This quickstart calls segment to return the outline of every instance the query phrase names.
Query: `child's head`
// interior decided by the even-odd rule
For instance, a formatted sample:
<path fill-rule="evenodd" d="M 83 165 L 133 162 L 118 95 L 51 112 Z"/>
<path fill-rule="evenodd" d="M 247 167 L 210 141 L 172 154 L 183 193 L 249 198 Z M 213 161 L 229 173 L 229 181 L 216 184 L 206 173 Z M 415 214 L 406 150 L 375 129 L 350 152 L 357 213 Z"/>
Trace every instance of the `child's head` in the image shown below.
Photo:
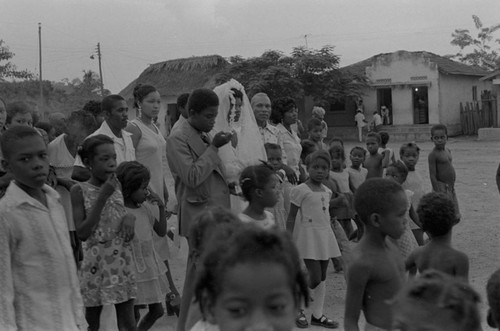
<path fill-rule="evenodd" d="M 447 128 L 445 125 L 441 124 L 436 124 L 438 125 L 434 125 L 431 129 L 431 139 L 434 143 L 436 147 L 443 147 L 446 143 L 448 137 Z"/>
<path fill-rule="evenodd" d="M 44 130 L 47 134 L 49 141 L 50 142 L 56 138 L 55 133 L 56 135 L 55 128 L 48 122 L 40 121 L 34 126 L 37 128 Z"/>
<path fill-rule="evenodd" d="M 270 165 L 274 168 L 275 171 L 281 169 L 282 165 L 282 150 L 280 146 L 280 145 L 272 143 L 266 143 L 264 146 L 266 151 L 268 163 Z"/>
<path fill-rule="evenodd" d="M 366 150 L 360 146 L 356 146 L 351 149 L 350 154 L 350 158 L 352 165 L 354 168 L 358 168 L 362 165 L 365 160 L 366 154 Z"/>
<path fill-rule="evenodd" d="M 329 149 L 329 153 L 331 160 L 331 165 L 333 170 L 335 170 L 342 169 L 345 162 L 345 153 L 343 148 L 339 146 L 334 146 Z"/>
<path fill-rule="evenodd" d="M 14 126 L 2 133 L 0 144 L 3 155 L 2 164 L 4 168 L 12 174 L 17 182 L 25 186 L 32 188 L 41 188 L 45 182 L 49 172 L 49 164 L 45 142 L 38 132 L 34 129 L 27 126 Z"/>
<path fill-rule="evenodd" d="M 258 202 L 264 205 L 264 207 L 273 207 L 277 203 L 279 198 L 277 188 L 278 180 L 276 174 L 269 166 L 262 164 L 263 165 L 258 165 L 246 167 L 242 172 L 240 176 L 240 185 L 244 198 L 251 204 L 254 202 Z"/>
<path fill-rule="evenodd" d="M 330 156 L 327 152 L 323 150 L 319 150 L 309 155 L 306 159 L 307 168 L 309 175 L 309 179 L 314 182 L 318 183 L 322 183 L 324 179 L 328 177 L 331 166 L 331 160 Z"/>
<path fill-rule="evenodd" d="M 323 121 L 325 116 L 326 112 L 324 108 L 319 106 L 314 106 L 312 110 L 312 117 L 317 119 L 321 121 Z"/>
<path fill-rule="evenodd" d="M 344 144 L 342 138 L 338 137 L 333 137 L 329 142 L 329 148 L 331 148 L 335 146 L 339 146 L 343 148 L 344 148 Z"/>
<path fill-rule="evenodd" d="M 388 132 L 382 131 L 380 132 L 379 133 L 381 141 L 380 143 L 383 147 L 384 146 L 388 143 L 390 137 Z"/>
<path fill-rule="evenodd" d="M 448 234 L 457 222 L 454 203 L 444 193 L 432 192 L 425 195 L 421 199 L 417 211 L 419 219 L 422 224 L 422 230 L 426 232 L 431 237 L 442 236 Z"/>
<path fill-rule="evenodd" d="M 369 132 L 366 136 L 366 144 L 368 152 L 372 155 L 373 155 L 378 153 L 378 149 L 381 143 L 381 138 L 379 134 L 375 132 Z"/>
<path fill-rule="evenodd" d="M 318 150 L 318 146 L 312 141 L 307 139 L 303 139 L 301 142 L 302 151 L 301 152 L 301 159 L 304 165 L 305 163 L 306 165 L 306 159 L 309 155 Z"/>
<path fill-rule="evenodd" d="M 100 134 L 87 138 L 79 149 L 78 153 L 83 163 L 91 172 L 93 177 L 103 182 L 106 181 L 109 176 L 115 173 L 116 169 L 116 154 L 113 141 L 110 137 Z"/>
<path fill-rule="evenodd" d="M 189 230 L 189 244 L 194 255 L 195 262 L 205 250 L 207 245 L 215 241 L 221 240 L 223 241 L 230 237 L 235 230 L 242 224 L 238 217 L 229 210 L 219 206 L 213 206 L 204 210 L 194 218 Z"/>
<path fill-rule="evenodd" d="M 280 231 L 261 229 L 252 224 L 244 224 L 227 240 L 214 242 L 203 257 L 203 262 L 196 282 L 195 291 L 196 297 L 200 303 L 204 317 L 214 324 L 218 325 L 221 331 L 264 329 L 269 330 L 293 330 L 295 326 L 295 318 L 299 307 L 302 302 L 308 303 L 309 294 L 307 282 L 302 270 L 297 250 L 288 234 Z"/>
<path fill-rule="evenodd" d="M 366 225 L 367 229 L 376 229 L 383 234 L 395 239 L 399 238 L 404 233 L 406 222 L 405 216 L 407 209 L 407 197 L 401 185 L 391 180 L 379 178 L 370 178 L 360 185 L 356 191 L 354 199 L 354 207 L 362 222 Z"/>
<path fill-rule="evenodd" d="M 131 161 L 127 162 L 122 162 L 116 170 L 116 175 L 121 184 L 123 196 L 125 201 L 130 201 L 138 205 L 142 204 L 147 199 L 147 190 L 150 179 L 150 171 L 143 165 L 136 161 Z"/>
<path fill-rule="evenodd" d="M 418 161 L 419 157 L 420 149 L 417 145 L 416 143 L 410 142 L 411 143 L 406 143 L 401 146 L 400 151 L 400 158 L 404 163 L 407 167 L 409 171 L 415 171 L 415 167 Z"/>
<path fill-rule="evenodd" d="M 317 142 L 321 140 L 322 136 L 322 121 L 316 118 L 311 118 L 308 122 L 307 126 L 309 139 L 315 142 Z"/>
<path fill-rule="evenodd" d="M 188 103 L 189 93 L 183 93 L 178 97 L 176 101 L 177 107 L 180 112 L 181 115 L 185 118 L 189 117 L 188 116 L 187 103 Z"/>
<path fill-rule="evenodd" d="M 216 93 L 209 89 L 195 89 L 190 95 L 188 99 L 188 118 L 191 125 L 200 132 L 210 132 L 215 124 L 215 120 L 218 112 L 219 99 Z"/>
<path fill-rule="evenodd" d="M 72 112 L 68 118 L 65 122 L 65 130 L 67 134 L 70 138 L 76 145 L 80 145 L 87 136 L 97 129 L 97 122 L 94 116 L 90 113 L 86 111 L 81 110 Z"/>
<path fill-rule="evenodd" d="M 481 330 L 480 316 L 478 310 L 479 296 L 468 284 L 436 270 L 427 270 L 407 284 L 398 294 L 392 302 L 392 329 L 397 330 L 465 331 L 477 331 Z"/>
<path fill-rule="evenodd" d="M 101 103 L 101 101 L 95 100 L 89 100 L 82 108 L 82 110 L 92 115 L 96 121 L 97 125 L 101 125 L 105 118 Z"/>
<path fill-rule="evenodd" d="M 489 279 L 487 283 L 486 289 L 489 308 L 487 318 L 488 325 L 493 328 L 500 328 L 500 269 L 499 269 L 493 273 Z"/>
<path fill-rule="evenodd" d="M 31 107 L 27 103 L 19 101 L 20 102 L 13 102 L 8 104 L 6 108 L 7 113 L 6 124 L 7 127 L 11 127 L 21 125 L 32 127 L 33 125 L 33 111 Z"/>
<path fill-rule="evenodd" d="M 385 175 L 387 179 L 390 179 L 395 181 L 400 184 L 402 184 L 405 182 L 408 175 L 408 169 L 405 164 L 401 161 L 397 161 L 389 165 L 386 169 L 386 173 Z"/>

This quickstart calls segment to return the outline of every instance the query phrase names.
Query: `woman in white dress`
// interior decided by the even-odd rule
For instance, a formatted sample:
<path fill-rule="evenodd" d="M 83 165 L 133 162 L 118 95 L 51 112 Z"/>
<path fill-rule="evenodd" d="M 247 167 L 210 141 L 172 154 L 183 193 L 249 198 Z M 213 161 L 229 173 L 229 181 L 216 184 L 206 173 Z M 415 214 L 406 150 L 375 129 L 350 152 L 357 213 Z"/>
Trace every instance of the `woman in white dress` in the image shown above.
<path fill-rule="evenodd" d="M 219 96 L 219 108 L 214 127 L 212 131 L 212 135 L 220 131 L 228 132 L 232 130 L 233 134 L 232 141 L 219 149 L 219 155 L 225 168 L 227 181 L 233 185 L 237 185 L 241 173 L 244 168 L 251 165 L 255 165 L 268 159 L 264 148 L 259 130 L 248 98 L 243 87 L 238 81 L 232 79 L 229 81 L 216 87 L 213 91 Z M 238 213 L 242 211 L 244 204 L 242 199 L 237 196 L 231 196 L 231 207 L 233 211 Z"/>

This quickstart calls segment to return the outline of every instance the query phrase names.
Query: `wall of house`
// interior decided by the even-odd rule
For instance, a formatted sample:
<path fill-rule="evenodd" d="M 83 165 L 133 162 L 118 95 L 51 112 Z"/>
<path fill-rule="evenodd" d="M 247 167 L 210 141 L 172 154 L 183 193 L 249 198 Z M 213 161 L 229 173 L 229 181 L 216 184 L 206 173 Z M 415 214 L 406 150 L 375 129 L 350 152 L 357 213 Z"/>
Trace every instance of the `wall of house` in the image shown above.
<path fill-rule="evenodd" d="M 371 120 L 373 111 L 378 108 L 377 99 L 377 92 L 376 87 L 384 88 L 385 87 L 392 87 L 392 100 L 393 124 L 397 125 L 414 124 L 413 93 L 412 88 L 419 86 L 428 86 L 429 123 L 437 123 L 439 118 L 439 73 L 435 64 L 422 57 L 405 52 L 396 52 L 378 58 L 374 64 L 366 69 L 367 75 L 375 87 L 366 91 L 366 95 L 363 99 L 365 106 L 365 113 L 367 118 Z"/>
<path fill-rule="evenodd" d="M 440 91 L 441 109 L 439 121 L 441 123 L 447 125 L 450 135 L 459 134 L 461 133 L 460 115 L 460 102 L 473 102 L 473 96 L 472 87 L 477 85 L 477 101 L 480 101 L 481 93 L 484 90 L 491 90 L 491 82 L 487 81 L 479 81 L 479 77 L 468 76 L 450 75 L 440 74 Z"/>

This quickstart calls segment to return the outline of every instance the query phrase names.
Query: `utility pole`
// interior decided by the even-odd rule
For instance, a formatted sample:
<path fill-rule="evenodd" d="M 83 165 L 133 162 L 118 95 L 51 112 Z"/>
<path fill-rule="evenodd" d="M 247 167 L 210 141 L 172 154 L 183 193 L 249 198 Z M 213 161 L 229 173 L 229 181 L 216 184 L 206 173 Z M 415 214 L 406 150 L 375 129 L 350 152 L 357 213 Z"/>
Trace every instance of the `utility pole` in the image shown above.
<path fill-rule="evenodd" d="M 98 58 L 99 68 L 100 84 L 101 96 L 104 97 L 103 76 L 102 73 L 101 58 L 101 54 L 100 43 L 98 43 L 97 46 L 97 52 Z"/>
<path fill-rule="evenodd" d="M 39 78 L 40 98 L 40 104 L 39 109 L 42 114 L 43 112 L 43 89 L 42 70 L 42 52 L 41 33 L 41 24 L 39 21 L 38 25 L 39 45 Z"/>

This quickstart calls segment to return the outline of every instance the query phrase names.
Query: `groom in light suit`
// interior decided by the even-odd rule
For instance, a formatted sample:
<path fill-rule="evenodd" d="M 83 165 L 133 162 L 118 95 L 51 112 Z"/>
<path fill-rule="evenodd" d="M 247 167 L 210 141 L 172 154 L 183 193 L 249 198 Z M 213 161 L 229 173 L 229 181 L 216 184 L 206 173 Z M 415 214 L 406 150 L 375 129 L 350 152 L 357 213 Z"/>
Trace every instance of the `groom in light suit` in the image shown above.
<path fill-rule="evenodd" d="M 218 154 L 218 148 L 228 143 L 231 139 L 231 133 L 219 132 L 211 140 L 207 133 L 211 131 L 214 125 L 218 110 L 219 102 L 217 95 L 210 89 L 199 89 L 192 92 L 188 100 L 188 118 L 175 129 L 167 139 L 167 155 L 169 164 L 175 183 L 175 190 L 179 206 L 178 214 L 180 235 L 187 237 L 191 223 L 195 217 L 207 207 L 217 205 L 230 208 L 230 191 L 224 175 L 224 169 Z M 195 267 L 192 262 L 190 249 L 187 265 L 186 275 L 177 330 L 184 330 L 188 310 L 193 294 Z"/>

